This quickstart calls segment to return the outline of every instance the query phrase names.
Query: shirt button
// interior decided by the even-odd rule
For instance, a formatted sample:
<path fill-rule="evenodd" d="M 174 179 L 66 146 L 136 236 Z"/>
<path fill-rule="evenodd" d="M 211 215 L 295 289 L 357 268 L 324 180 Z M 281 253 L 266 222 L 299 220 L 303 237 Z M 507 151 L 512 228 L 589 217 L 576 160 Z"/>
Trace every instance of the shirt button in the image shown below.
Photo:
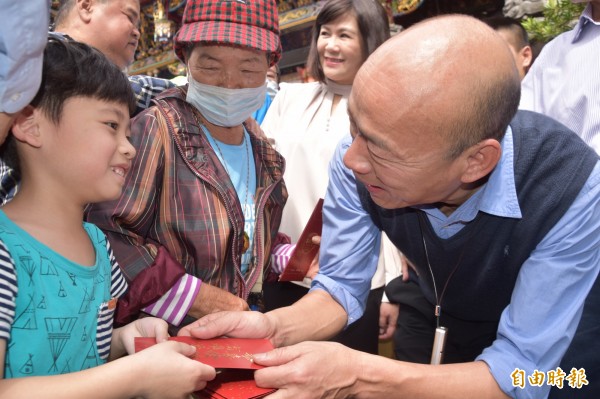
<path fill-rule="evenodd" d="M 12 102 L 16 102 L 22 97 L 22 93 L 18 92 L 20 93 L 16 93 L 11 96 L 10 99 Z"/>

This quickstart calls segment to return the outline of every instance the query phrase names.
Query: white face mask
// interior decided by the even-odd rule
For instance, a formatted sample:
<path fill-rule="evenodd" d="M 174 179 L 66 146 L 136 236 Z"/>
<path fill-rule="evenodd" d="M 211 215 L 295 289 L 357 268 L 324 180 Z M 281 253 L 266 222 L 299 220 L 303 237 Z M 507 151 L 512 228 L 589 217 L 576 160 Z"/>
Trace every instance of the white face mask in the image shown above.
<path fill-rule="evenodd" d="M 279 86 L 277 82 L 272 80 L 267 80 L 267 89 L 266 91 L 269 96 L 273 99 L 279 90 Z"/>
<path fill-rule="evenodd" d="M 256 88 L 232 89 L 202 84 L 194 80 L 189 73 L 188 78 L 189 84 L 186 99 L 187 102 L 196 107 L 209 122 L 217 126 L 230 127 L 241 125 L 247 119 L 258 109 L 261 107 L 265 99 L 267 86 L 266 83 Z"/>

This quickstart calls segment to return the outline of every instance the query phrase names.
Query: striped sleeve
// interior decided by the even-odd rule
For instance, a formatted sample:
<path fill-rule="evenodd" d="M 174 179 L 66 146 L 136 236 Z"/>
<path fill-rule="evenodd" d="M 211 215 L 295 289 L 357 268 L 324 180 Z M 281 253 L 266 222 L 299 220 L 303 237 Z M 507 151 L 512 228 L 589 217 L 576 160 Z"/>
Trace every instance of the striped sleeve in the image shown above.
<path fill-rule="evenodd" d="M 290 258 L 292 253 L 296 246 L 296 244 L 279 244 L 274 247 L 271 254 L 271 267 L 273 271 L 278 274 L 282 273 Z"/>
<path fill-rule="evenodd" d="M 0 239 L 0 339 L 4 339 L 8 341 L 10 338 L 11 327 L 14 321 L 15 311 L 15 300 L 18 290 L 17 283 L 17 279 L 14 262 L 4 244 Z"/>
<path fill-rule="evenodd" d="M 124 294 L 127 290 L 127 284 L 125 279 L 115 258 L 109 242 L 104 237 L 103 239 L 106 243 L 106 248 L 111 267 L 111 273 L 110 300 L 101 304 L 98 313 L 96 338 L 97 342 L 98 352 L 101 359 L 107 360 L 109 356 L 112 339 L 114 313 L 115 311 L 115 303 L 113 299 L 118 298 Z"/>
<path fill-rule="evenodd" d="M 159 300 L 141 310 L 152 315 L 160 318 L 176 326 L 180 324 L 190 309 L 200 289 L 201 283 L 200 279 L 188 274 L 184 274 Z"/>
<path fill-rule="evenodd" d="M 108 240 L 106 240 L 106 246 L 110 261 L 111 265 L 111 298 L 119 298 L 127 291 L 128 287 L 127 283 L 122 273 L 119 265 L 115 258 L 113 251 Z"/>

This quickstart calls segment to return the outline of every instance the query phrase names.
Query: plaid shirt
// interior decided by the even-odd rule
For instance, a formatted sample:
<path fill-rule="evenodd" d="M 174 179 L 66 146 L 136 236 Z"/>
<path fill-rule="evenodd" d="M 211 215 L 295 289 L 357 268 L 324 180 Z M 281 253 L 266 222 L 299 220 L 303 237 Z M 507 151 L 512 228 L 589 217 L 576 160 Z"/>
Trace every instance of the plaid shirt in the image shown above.
<path fill-rule="evenodd" d="M 151 102 L 153 98 L 164 91 L 164 90 L 172 88 L 177 86 L 172 81 L 165 79 L 157 78 L 145 75 L 134 75 L 128 77 L 130 83 L 136 99 L 136 108 L 134 116 L 151 106 Z"/>
<path fill-rule="evenodd" d="M 132 279 L 141 271 L 154 266 L 164 267 L 153 263 L 158 246 L 166 247 L 171 256 L 184 266 L 187 273 L 246 299 L 261 273 L 268 273 L 271 250 L 275 242 L 287 193 L 283 182 L 284 160 L 267 142 L 250 133 L 257 174 L 256 213 L 256 229 L 253 248 L 253 261 L 244 277 L 241 273 L 241 258 L 243 243 L 244 218 L 235 190 L 228 176 L 194 118 L 192 106 L 185 101 L 185 88 L 175 88 L 165 92 L 154 100 L 155 105 L 132 120 L 132 141 L 137 153 L 127 177 L 121 198 L 115 201 L 92 205 L 87 212 L 87 220 L 97 224 L 107 234 L 124 273 L 134 287 L 135 283 Z M 162 295 L 171 287 L 161 287 L 156 290 Z"/>
<path fill-rule="evenodd" d="M 12 199 L 16 193 L 18 188 L 18 184 L 20 180 L 19 176 L 16 171 L 12 169 L 0 158 L 0 206 L 4 205 Z"/>

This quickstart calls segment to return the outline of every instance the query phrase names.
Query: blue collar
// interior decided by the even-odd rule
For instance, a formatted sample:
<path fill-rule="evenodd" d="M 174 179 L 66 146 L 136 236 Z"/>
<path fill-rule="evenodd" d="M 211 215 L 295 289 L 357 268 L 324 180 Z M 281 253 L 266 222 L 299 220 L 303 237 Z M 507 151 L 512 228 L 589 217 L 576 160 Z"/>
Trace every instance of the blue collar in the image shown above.
<path fill-rule="evenodd" d="M 500 160 L 492 172 L 487 182 L 474 194 L 464 203 L 460 206 L 448 217 L 443 214 L 438 208 L 428 206 L 418 207 L 429 215 L 439 220 L 443 220 L 443 224 L 448 225 L 456 223 L 464 224 L 474 220 L 479 211 L 493 215 L 503 217 L 519 219 L 522 215 L 518 201 L 514 176 L 514 150 L 512 130 L 509 126 L 501 143 L 502 153 Z"/>

